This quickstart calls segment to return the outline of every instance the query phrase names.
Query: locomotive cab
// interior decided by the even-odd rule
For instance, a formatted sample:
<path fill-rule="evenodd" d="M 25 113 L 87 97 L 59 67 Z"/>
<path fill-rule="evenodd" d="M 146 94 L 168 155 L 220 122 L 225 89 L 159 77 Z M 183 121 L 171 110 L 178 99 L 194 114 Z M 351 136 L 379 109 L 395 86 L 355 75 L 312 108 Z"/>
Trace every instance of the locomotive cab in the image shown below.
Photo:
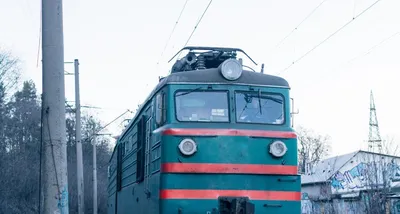
<path fill-rule="evenodd" d="M 134 157 L 126 158 L 126 165 L 122 156 L 120 167 L 122 173 L 116 181 L 121 183 L 120 193 L 116 192 L 116 197 L 120 197 L 115 203 L 119 210 L 136 210 L 140 213 L 183 214 L 207 213 L 211 214 L 234 213 L 256 214 L 267 213 L 300 213 L 300 177 L 297 173 L 297 137 L 290 123 L 290 109 L 289 86 L 286 80 L 280 77 L 243 69 L 243 59 L 237 59 L 237 52 L 241 52 L 254 62 L 246 53 L 239 49 L 229 48 L 197 47 L 185 47 L 190 51 L 187 55 L 174 63 L 170 75 L 161 79 L 135 118 L 120 137 L 119 142 L 128 142 L 135 138 L 136 146 L 130 146 Z M 129 163 L 135 163 L 135 172 L 129 173 Z M 124 180 L 135 180 L 130 184 Z M 129 178 L 130 174 L 137 175 L 133 178 Z M 126 213 L 121 211 L 113 213 Z"/>

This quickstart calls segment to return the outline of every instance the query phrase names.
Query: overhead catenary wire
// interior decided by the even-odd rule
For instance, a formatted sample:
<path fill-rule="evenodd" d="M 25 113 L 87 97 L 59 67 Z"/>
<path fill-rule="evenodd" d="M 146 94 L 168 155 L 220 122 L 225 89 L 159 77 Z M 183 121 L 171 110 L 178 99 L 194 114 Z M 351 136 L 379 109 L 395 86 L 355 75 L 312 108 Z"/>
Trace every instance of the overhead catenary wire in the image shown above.
<path fill-rule="evenodd" d="M 197 28 L 201 22 L 204 16 L 208 10 L 213 0 L 210 0 L 210 1 L 205 9 L 202 14 L 200 18 L 194 27 L 194 28 L 187 40 L 184 46 L 182 47 L 186 47 L 190 40 L 194 34 L 194 33 L 197 29 Z M 177 58 L 177 59 L 181 56 L 182 52 L 180 52 Z"/>
<path fill-rule="evenodd" d="M 120 111 L 124 109 L 120 108 L 115 108 L 101 107 L 88 104 L 83 104 L 82 103 L 81 108 L 92 109 L 104 110 L 115 111 Z M 70 109 L 73 110 L 72 106 L 68 103 L 75 103 L 75 101 L 66 101 L 66 103 L 67 107 L 69 104 Z"/>
<path fill-rule="evenodd" d="M 168 39 L 160 56 L 160 57 L 157 62 L 157 64 L 158 66 L 161 59 L 162 58 L 164 53 L 167 48 L 171 38 L 177 26 L 184 11 L 189 0 L 186 0 L 182 9 L 180 12 L 180 13 L 176 22 L 175 23 L 175 24 L 170 34 Z"/>
<path fill-rule="evenodd" d="M 98 133 L 106 128 L 120 118 L 124 115 L 129 112 L 132 113 L 134 113 L 131 110 L 127 109 L 127 110 L 111 121 L 104 126 L 100 127 L 99 130 L 98 130 L 88 137 L 83 140 L 83 141 L 87 141 L 91 140 L 93 136 L 97 135 Z"/>
<path fill-rule="evenodd" d="M 124 115 L 129 112 L 132 113 L 134 113 L 130 110 L 128 108 L 125 112 L 120 115 L 110 122 L 108 123 L 104 126 L 100 128 L 97 132 L 98 133 L 103 130 L 110 125 L 120 118 Z"/>
<path fill-rule="evenodd" d="M 397 36 L 400 35 L 400 31 L 397 31 L 397 32 L 386 38 L 380 41 L 380 42 L 373 46 L 364 53 L 361 55 L 359 55 L 346 62 L 345 64 L 347 64 L 359 58 L 367 55 L 371 53 L 373 50 L 387 42 Z"/>
<path fill-rule="evenodd" d="M 369 54 L 375 50 L 377 48 L 387 42 L 399 35 L 400 35 L 400 31 L 397 31 L 397 32 L 388 37 L 385 38 L 378 43 L 369 48 L 368 50 L 352 58 L 344 63 L 343 63 L 335 68 L 334 70 L 338 69 L 338 68 L 346 65 L 351 63 L 352 62 Z"/>
<path fill-rule="evenodd" d="M 308 19 L 321 7 L 324 2 L 328 1 L 329 0 L 324 0 L 316 6 L 300 23 L 294 28 L 293 28 L 291 32 L 288 33 L 284 38 L 280 40 L 277 45 L 276 44 L 274 49 L 278 48 L 284 41 L 288 38 L 297 30 L 298 30 L 299 27 Z"/>
<path fill-rule="evenodd" d="M 316 49 L 327 41 L 341 31 L 355 20 L 361 16 L 366 12 L 368 11 L 374 6 L 382 0 L 377 0 L 368 7 L 361 12 L 350 20 L 323 40 L 308 51 L 295 60 L 289 65 L 285 68 L 277 73 L 276 75 L 279 75 L 283 72 L 287 71 L 289 69 L 295 64 L 304 58 Z"/>
<path fill-rule="evenodd" d="M 207 6 L 203 12 L 200 18 L 194 28 L 188 39 L 185 44 L 184 47 L 187 45 L 192 37 L 198 26 L 201 22 L 204 16 L 208 10 L 213 0 L 210 0 L 209 4 Z"/>
<path fill-rule="evenodd" d="M 324 3 L 329 0 L 324 0 L 318 4 L 305 18 L 300 21 L 300 23 L 295 26 L 291 31 L 276 44 L 271 52 L 272 58 L 276 56 L 278 55 L 273 54 L 281 45 L 283 43 L 297 30 L 298 30 L 300 26 L 314 14 L 322 5 Z M 271 58 L 270 61 L 272 61 Z"/>
<path fill-rule="evenodd" d="M 73 112 L 77 111 L 66 101 L 65 102 L 66 106 Z"/>
<path fill-rule="evenodd" d="M 41 40 L 42 24 L 42 6 L 40 8 L 40 18 L 39 33 L 38 49 L 37 54 L 37 63 L 36 67 L 38 68 L 39 64 L 40 52 Z M 42 3 L 40 4 L 42 5 Z"/>
<path fill-rule="evenodd" d="M 38 67 L 39 63 L 40 46 L 41 44 L 41 36 L 42 20 L 42 8 L 40 5 L 40 19 L 39 22 L 40 22 L 39 27 L 39 42 L 37 54 L 37 63 L 36 67 Z M 33 21 L 35 20 L 33 15 L 31 7 L 29 2 L 30 2 L 29 0 L 25 0 L 26 7 L 31 20 L 33 22 L 32 25 L 33 26 L 36 24 Z M 42 5 L 41 1 L 40 0 L 40 4 L 41 6 Z"/>
<path fill-rule="evenodd" d="M 134 113 L 129 109 L 128 109 L 125 111 L 117 117 L 115 118 L 104 126 L 102 127 L 100 127 L 100 129 L 92 135 L 84 140 L 84 141 L 89 140 L 90 140 L 90 138 L 97 134 L 101 131 L 103 130 L 113 123 L 124 115 L 129 112 L 132 113 Z M 70 105 L 66 102 L 66 106 L 72 111 L 75 112 L 75 109 Z"/>

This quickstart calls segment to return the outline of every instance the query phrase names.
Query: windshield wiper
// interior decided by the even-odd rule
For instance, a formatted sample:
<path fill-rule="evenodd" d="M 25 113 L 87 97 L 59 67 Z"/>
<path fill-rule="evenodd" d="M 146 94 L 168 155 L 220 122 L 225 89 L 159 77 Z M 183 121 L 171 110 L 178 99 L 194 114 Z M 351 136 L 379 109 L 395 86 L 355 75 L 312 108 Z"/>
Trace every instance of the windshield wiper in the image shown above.
<path fill-rule="evenodd" d="M 186 95 L 196 91 L 198 91 L 202 89 L 202 87 L 198 87 L 198 88 L 193 89 L 189 91 L 179 94 L 176 94 L 175 97 Z"/>
<path fill-rule="evenodd" d="M 249 103 L 247 101 L 239 116 L 240 119 L 242 115 L 247 108 Z"/>
<path fill-rule="evenodd" d="M 266 95 L 262 95 L 258 94 L 257 98 L 260 99 L 265 99 L 273 101 L 277 103 L 282 104 L 283 102 L 283 100 L 275 98 L 275 97 L 270 96 Z M 255 97 L 255 95 L 248 95 L 251 97 Z"/>

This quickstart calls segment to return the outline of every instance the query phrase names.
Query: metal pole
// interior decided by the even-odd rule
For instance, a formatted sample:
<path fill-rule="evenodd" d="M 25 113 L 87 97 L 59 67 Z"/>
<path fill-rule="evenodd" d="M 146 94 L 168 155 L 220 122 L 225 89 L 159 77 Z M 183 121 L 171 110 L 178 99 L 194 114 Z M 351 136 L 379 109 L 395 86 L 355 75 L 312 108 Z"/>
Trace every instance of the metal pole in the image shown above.
<path fill-rule="evenodd" d="M 42 190 L 43 204 L 41 213 L 48 214 L 60 213 L 65 214 L 69 214 L 68 190 L 67 157 L 67 150 L 65 132 L 66 134 L 65 109 L 65 94 L 64 71 L 63 23 L 62 0 L 42 0 L 42 36 L 43 40 L 42 47 L 42 60 L 43 64 L 42 83 L 42 88 L 43 98 L 42 102 L 43 116 L 42 121 L 43 127 L 42 131 L 43 143 L 43 183 Z"/>
<path fill-rule="evenodd" d="M 96 214 L 98 213 L 97 202 L 97 165 L 96 148 L 96 135 L 94 135 L 93 140 L 93 213 Z"/>
<path fill-rule="evenodd" d="M 76 119 L 76 125 L 75 129 L 76 133 L 75 139 L 76 137 L 76 143 L 77 165 L 77 180 L 78 208 L 78 213 L 80 214 L 84 214 L 84 187 L 83 168 L 83 164 L 81 134 L 81 115 L 80 96 L 80 92 L 79 85 L 80 87 L 79 78 L 79 63 L 78 59 L 74 59 L 74 67 L 75 85 Z"/>

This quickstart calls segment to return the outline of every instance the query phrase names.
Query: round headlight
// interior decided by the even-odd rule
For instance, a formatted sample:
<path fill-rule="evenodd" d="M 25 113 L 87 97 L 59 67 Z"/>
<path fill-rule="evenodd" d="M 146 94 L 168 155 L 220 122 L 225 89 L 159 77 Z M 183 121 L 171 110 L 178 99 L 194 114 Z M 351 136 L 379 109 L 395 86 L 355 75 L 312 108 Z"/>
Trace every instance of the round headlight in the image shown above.
<path fill-rule="evenodd" d="M 220 69 L 221 73 L 225 79 L 230 80 L 236 80 L 241 76 L 242 72 L 242 66 L 240 62 L 238 60 L 234 59 L 226 59 L 221 65 Z"/>
<path fill-rule="evenodd" d="M 281 141 L 277 141 L 273 142 L 270 146 L 269 151 L 272 155 L 276 157 L 280 157 L 284 156 L 287 151 L 287 147 L 286 147 L 285 143 L 284 143 Z"/>
<path fill-rule="evenodd" d="M 189 139 L 185 139 L 181 141 L 178 147 L 179 147 L 181 153 L 188 156 L 193 154 L 197 151 L 197 147 L 196 143 L 193 140 Z"/>

